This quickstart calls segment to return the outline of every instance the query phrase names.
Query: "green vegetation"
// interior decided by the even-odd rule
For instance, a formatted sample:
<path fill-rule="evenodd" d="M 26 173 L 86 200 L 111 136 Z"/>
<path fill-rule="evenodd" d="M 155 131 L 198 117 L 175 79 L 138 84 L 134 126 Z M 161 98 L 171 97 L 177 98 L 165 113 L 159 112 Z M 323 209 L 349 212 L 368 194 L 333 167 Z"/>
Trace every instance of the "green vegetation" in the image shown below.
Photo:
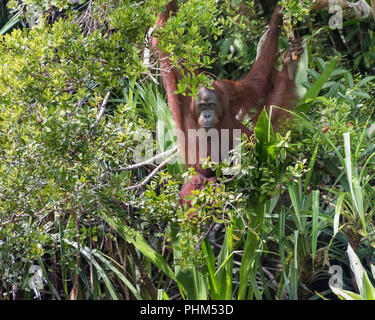
<path fill-rule="evenodd" d="M 301 96 L 293 113 L 294 121 L 287 121 L 278 133 L 274 132 L 264 111 L 256 124 L 254 139 L 243 139 L 238 175 L 221 175 L 230 164 L 206 162 L 219 174 L 218 183 L 195 192 L 190 209 L 178 206 L 178 195 L 183 181 L 193 170 L 186 171 L 178 162 L 158 167 L 154 164 L 134 165 L 134 155 L 145 156 L 138 148 L 149 132 L 149 145 L 159 152 L 165 152 L 177 143 L 166 134 L 174 125 L 166 103 L 163 89 L 158 85 L 157 66 L 148 54 L 146 36 L 168 0 L 131 1 L 127 0 L 59 1 L 9 0 L 8 9 L 0 3 L 0 299 L 260 299 L 374 299 L 375 247 L 375 101 L 375 54 L 374 19 L 346 21 L 342 30 L 328 28 L 328 11 L 309 12 L 311 1 L 284 1 L 287 28 L 297 28 L 306 41 L 305 53 L 300 62 L 296 82 Z M 180 12 L 160 30 L 160 46 L 170 54 L 174 64 L 184 63 L 186 70 L 202 69 L 208 71 L 192 78 L 187 72 L 177 88 L 182 93 L 189 87 L 193 95 L 201 84 L 210 85 L 213 74 L 236 80 L 249 69 L 256 57 L 257 44 L 270 15 L 257 1 L 182 0 Z M 339 266 L 343 287 L 331 285 L 330 266 Z M 286 31 L 280 41 L 280 52 L 288 46 Z M 194 219 L 186 218 L 195 211 Z"/>

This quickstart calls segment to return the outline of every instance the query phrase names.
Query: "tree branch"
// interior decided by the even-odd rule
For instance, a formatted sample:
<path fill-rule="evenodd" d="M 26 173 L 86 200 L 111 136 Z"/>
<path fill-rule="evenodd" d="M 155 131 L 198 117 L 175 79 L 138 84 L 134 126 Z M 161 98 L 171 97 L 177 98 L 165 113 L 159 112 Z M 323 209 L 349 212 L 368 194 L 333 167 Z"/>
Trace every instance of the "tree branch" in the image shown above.
<path fill-rule="evenodd" d="M 100 108 L 99 113 L 95 122 L 91 127 L 90 130 L 92 132 L 98 124 L 103 116 L 106 109 L 106 106 L 108 102 L 111 92 L 112 91 L 108 91 L 104 99 Z"/>
<path fill-rule="evenodd" d="M 166 164 L 177 156 L 177 154 L 174 154 L 165 160 L 151 172 L 151 174 L 146 177 L 143 181 L 142 183 L 132 186 L 124 189 L 126 190 L 130 190 L 143 187 L 144 186 L 152 179 L 152 177 L 156 175 Z"/>
<path fill-rule="evenodd" d="M 129 251 L 130 254 L 134 263 L 137 267 L 139 271 L 139 276 L 137 281 L 142 287 L 146 289 L 146 290 L 149 294 L 151 298 L 151 299 L 156 300 L 158 292 L 156 288 L 146 272 L 144 268 L 143 264 L 138 257 L 137 253 L 136 253 L 134 245 L 129 243 L 128 245 Z"/>
<path fill-rule="evenodd" d="M 175 147 L 164 152 L 160 153 L 153 157 L 143 162 L 139 163 L 138 163 L 124 167 L 114 168 L 116 169 L 111 169 L 112 172 L 118 172 L 126 170 L 131 170 L 139 168 L 149 164 L 151 164 L 167 156 L 168 156 L 176 151 L 178 147 L 176 145 Z"/>

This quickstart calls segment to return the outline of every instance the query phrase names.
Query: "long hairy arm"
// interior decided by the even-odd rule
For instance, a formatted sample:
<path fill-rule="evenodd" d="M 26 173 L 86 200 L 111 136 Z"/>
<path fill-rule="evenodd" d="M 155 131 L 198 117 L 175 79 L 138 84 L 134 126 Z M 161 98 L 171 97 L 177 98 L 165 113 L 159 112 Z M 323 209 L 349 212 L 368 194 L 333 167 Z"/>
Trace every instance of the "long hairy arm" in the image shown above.
<path fill-rule="evenodd" d="M 253 66 L 247 75 L 240 80 L 234 83 L 233 101 L 232 104 L 233 112 L 237 114 L 240 113 L 238 117 L 242 118 L 245 114 L 249 112 L 251 107 L 258 107 L 262 108 L 265 102 L 266 97 L 273 87 L 273 78 L 276 73 L 276 66 L 278 54 L 278 43 L 282 22 L 281 6 L 276 5 L 269 24 L 269 29 L 266 35 L 266 39 L 259 55 Z"/>
<path fill-rule="evenodd" d="M 177 1 L 173 0 L 168 3 L 164 12 L 160 14 L 159 18 L 154 27 L 153 37 L 150 39 L 150 43 L 153 49 L 157 55 L 159 61 L 160 71 L 160 75 L 166 92 L 168 104 L 172 114 L 172 117 L 176 125 L 176 127 L 180 129 L 182 126 L 181 101 L 179 96 L 174 93 L 177 89 L 177 82 L 176 71 L 171 62 L 167 54 L 158 48 L 158 40 L 155 34 L 159 27 L 164 27 L 166 22 L 171 14 L 175 14 L 178 10 Z"/>

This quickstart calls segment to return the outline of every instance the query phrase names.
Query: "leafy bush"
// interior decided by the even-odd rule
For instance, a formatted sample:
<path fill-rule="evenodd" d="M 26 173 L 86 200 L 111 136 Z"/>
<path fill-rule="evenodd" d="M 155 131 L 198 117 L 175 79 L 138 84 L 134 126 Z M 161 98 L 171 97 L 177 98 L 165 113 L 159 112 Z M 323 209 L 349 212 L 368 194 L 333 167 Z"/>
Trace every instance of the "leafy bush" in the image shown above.
<path fill-rule="evenodd" d="M 330 294 L 328 266 L 338 263 L 349 266 L 342 249 L 350 243 L 359 258 L 371 265 L 374 260 L 374 102 L 375 78 L 372 73 L 373 49 L 372 22 L 349 22 L 340 34 L 346 45 L 339 49 L 336 34 L 324 25 L 324 13 L 307 14 L 308 2 L 284 1 L 287 29 L 298 26 L 294 21 L 313 19 L 316 23 L 306 38 L 305 54 L 300 64 L 296 83 L 302 96 L 293 115 L 296 122 L 286 122 L 281 132 L 273 133 L 267 114 L 263 112 L 255 127 L 255 137 L 243 140 L 240 167 L 237 176 L 222 176 L 230 163 L 207 163 L 219 176 L 218 183 L 196 191 L 192 201 L 193 207 L 187 210 L 178 205 L 178 193 L 184 178 L 193 172 L 185 172 L 179 163 L 158 168 L 149 163 L 134 167 L 134 158 L 142 138 L 138 133 L 145 129 L 151 132 L 151 146 L 167 152 L 175 144 L 164 135 L 173 125 L 162 91 L 154 81 L 158 77 L 144 63 L 146 43 L 145 36 L 168 0 L 136 1 L 91 1 L 87 2 L 55 1 L 53 7 L 46 1 L 8 1 L 16 17 L 1 32 L 0 43 L 0 299 L 178 299 L 316 299 Z M 161 47 L 170 54 L 174 64 L 183 63 L 187 71 L 199 68 L 214 71 L 221 76 L 237 80 L 255 60 L 257 44 L 266 21 L 257 1 L 180 1 L 181 11 L 159 30 Z M 186 74 L 179 84 L 179 92 L 189 89 L 194 96 L 199 85 L 210 84 L 212 77 L 207 73 L 191 78 Z M 350 40 L 358 33 L 363 37 L 362 47 Z M 9 29 L 19 20 L 24 28 Z M 195 219 L 186 219 L 190 212 L 196 212 Z M 280 42 L 285 47 L 287 33 Z M 247 15 L 238 15 L 245 7 Z M 158 126 L 157 121 L 165 123 L 165 127 Z"/>

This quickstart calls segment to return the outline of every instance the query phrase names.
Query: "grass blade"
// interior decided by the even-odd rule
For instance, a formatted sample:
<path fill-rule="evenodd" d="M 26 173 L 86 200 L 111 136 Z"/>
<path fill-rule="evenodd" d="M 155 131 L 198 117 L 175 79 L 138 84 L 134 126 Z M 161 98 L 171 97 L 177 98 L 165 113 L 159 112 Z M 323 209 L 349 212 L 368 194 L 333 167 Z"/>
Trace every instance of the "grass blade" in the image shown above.
<path fill-rule="evenodd" d="M 297 222 L 297 227 L 298 225 L 299 230 L 302 230 L 302 227 L 300 215 L 300 205 L 298 200 L 299 198 L 293 184 L 289 184 L 287 188 L 288 188 L 288 192 L 291 200 Z"/>
<path fill-rule="evenodd" d="M 42 269 L 43 274 L 51 293 L 53 293 L 57 300 L 61 300 L 61 298 L 54 286 L 52 284 L 48 276 L 48 274 L 42 259 L 40 256 L 38 259 L 38 262 Z"/>
<path fill-rule="evenodd" d="M 337 200 L 336 205 L 334 219 L 333 228 L 334 232 L 333 236 L 335 236 L 337 233 L 339 229 L 339 220 L 342 206 L 344 201 L 345 195 L 345 194 L 343 191 L 339 196 Z"/>
<path fill-rule="evenodd" d="M 367 273 L 363 267 L 358 257 L 350 245 L 348 245 L 347 252 L 350 261 L 350 265 L 355 277 L 358 288 L 359 289 L 361 298 L 365 300 L 374 300 L 375 298 L 375 289 L 371 283 L 368 277 Z"/>
<path fill-rule="evenodd" d="M 65 250 L 64 235 L 64 231 L 61 216 L 59 216 L 58 218 L 57 216 L 57 221 L 59 232 L 60 255 L 61 257 L 61 270 L 63 282 L 64 292 L 66 297 L 70 296 L 69 295 L 68 293 L 67 282 L 68 284 L 67 277 L 67 273 L 65 267 L 65 261 L 64 263 L 65 257 Z"/>
<path fill-rule="evenodd" d="M 232 236 L 232 229 L 233 228 L 229 227 L 226 232 L 222 248 L 218 256 L 217 262 L 218 268 L 215 274 L 219 275 L 218 276 L 219 285 L 218 287 L 219 289 L 220 299 L 225 299 L 229 300 L 232 299 L 232 285 L 233 263 L 233 259 Z"/>
<path fill-rule="evenodd" d="M 333 71 L 338 61 L 334 60 L 332 60 L 324 70 L 320 76 L 312 85 L 308 90 L 305 95 L 304 98 L 305 101 L 309 99 L 315 99 L 319 94 L 323 86 L 329 78 Z"/>
<path fill-rule="evenodd" d="M 84 257 L 90 264 L 91 261 L 93 265 L 103 280 L 113 300 L 119 300 L 116 293 L 114 288 L 110 280 L 105 271 L 96 260 L 91 253 L 89 248 L 85 247 L 77 246 L 79 245 L 75 242 L 65 239 L 64 241 L 70 245 L 74 246 L 73 247 L 77 248 L 79 247 L 81 253 Z"/>
<path fill-rule="evenodd" d="M 367 83 L 371 81 L 375 80 L 375 76 L 368 76 L 362 79 L 357 83 L 357 87 L 361 87 Z"/>
<path fill-rule="evenodd" d="M 159 288 L 158 293 L 157 300 L 170 300 L 166 292 L 164 291 L 166 290 L 160 289 Z"/>
<path fill-rule="evenodd" d="M 142 297 L 139 295 L 138 291 L 126 277 L 113 265 L 110 261 L 105 258 L 103 253 L 95 251 L 94 250 L 92 254 L 102 262 L 125 284 L 135 297 L 137 299 L 142 301 Z M 84 249 L 88 250 L 88 247 Z M 122 265 L 121 268 L 123 269 Z"/>
<path fill-rule="evenodd" d="M 170 278 L 175 281 L 177 281 L 176 277 L 174 273 L 168 264 L 162 256 L 148 245 L 148 244 L 141 234 L 135 230 L 127 226 L 124 222 L 119 219 L 110 217 L 103 213 L 102 214 L 103 219 L 112 227 L 116 230 L 116 232 L 128 242 L 134 245 L 141 253 Z"/>
<path fill-rule="evenodd" d="M 345 158 L 345 168 L 350 190 L 352 200 L 357 213 L 362 223 L 364 233 L 367 234 L 366 227 L 363 204 L 362 191 L 355 169 L 353 170 L 351 158 L 350 137 L 350 133 L 344 133 L 343 136 L 344 136 Z"/>
<path fill-rule="evenodd" d="M 330 287 L 333 293 L 334 293 L 342 300 L 362 300 L 361 296 L 356 293 L 346 290 L 330 285 Z"/>
<path fill-rule="evenodd" d="M 21 10 L 20 10 L 0 29 L 0 34 L 3 35 L 9 31 L 12 28 L 20 21 L 23 14 Z"/>
<path fill-rule="evenodd" d="M 314 265 L 314 260 L 316 252 L 317 246 L 318 230 L 319 224 L 318 226 L 319 208 L 319 194 L 320 196 L 319 190 L 314 190 L 312 193 L 312 235 L 311 233 L 312 241 L 311 245 L 312 247 L 312 255 L 313 267 Z"/>
<path fill-rule="evenodd" d="M 217 275 L 215 271 L 215 258 L 214 253 L 209 243 L 208 238 L 207 238 L 202 242 L 202 246 L 201 248 L 206 260 L 208 270 L 210 289 L 210 294 L 212 299 L 215 300 L 219 299 L 219 283 Z"/>
<path fill-rule="evenodd" d="M 306 94 L 307 90 L 307 89 L 302 85 L 308 81 L 308 76 L 307 72 L 308 68 L 308 50 L 306 41 L 305 43 L 304 41 L 303 46 L 304 50 L 302 55 L 299 59 L 296 73 L 295 78 L 295 82 L 297 90 L 298 97 L 302 97 Z"/>
<path fill-rule="evenodd" d="M 255 211 L 255 215 L 251 221 L 247 234 L 244 247 L 243 252 L 239 274 L 240 280 L 238 295 L 238 299 L 241 300 L 245 299 L 248 286 L 249 277 L 249 273 L 251 268 L 251 263 L 255 256 L 254 254 L 256 249 L 258 245 L 259 240 L 258 233 L 262 225 L 266 204 L 263 202 L 258 203 Z"/>
<path fill-rule="evenodd" d="M 306 174 L 306 176 L 304 186 L 304 193 L 307 194 L 308 187 L 310 182 L 311 178 L 314 168 L 316 160 L 318 149 L 320 145 L 320 141 L 319 139 L 315 147 L 314 152 L 309 163 L 308 170 L 308 171 Z"/>

